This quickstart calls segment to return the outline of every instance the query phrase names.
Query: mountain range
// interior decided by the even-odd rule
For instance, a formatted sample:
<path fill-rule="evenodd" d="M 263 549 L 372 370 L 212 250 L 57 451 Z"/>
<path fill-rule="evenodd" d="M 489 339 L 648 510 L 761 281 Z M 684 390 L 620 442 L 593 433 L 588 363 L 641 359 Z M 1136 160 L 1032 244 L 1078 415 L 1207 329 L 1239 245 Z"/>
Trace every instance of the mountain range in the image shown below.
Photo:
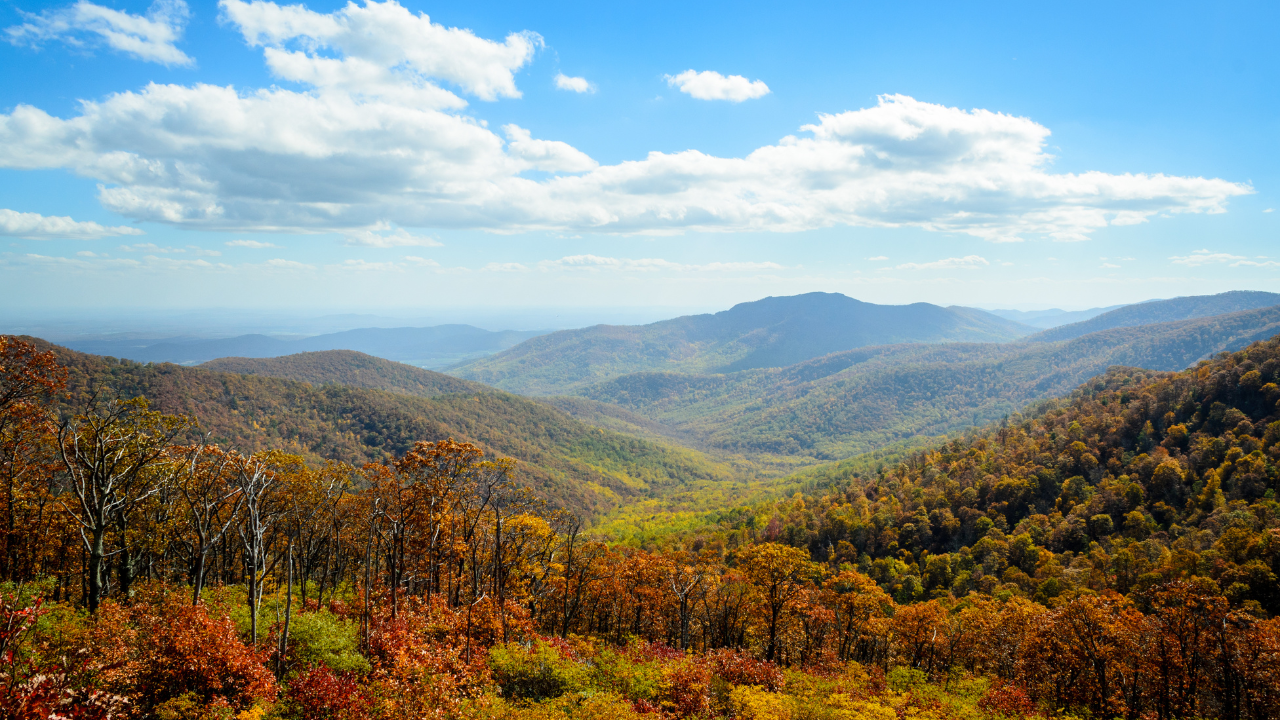
<path fill-rule="evenodd" d="M 451 324 L 430 327 L 364 328 L 295 339 L 284 339 L 258 334 L 252 334 L 220 339 L 194 338 L 142 339 L 131 337 L 117 339 L 65 340 L 65 346 L 81 352 L 128 359 L 140 362 L 169 362 L 189 365 L 225 357 L 268 358 L 307 352 L 334 350 L 351 350 L 422 367 L 438 368 L 471 358 L 504 350 L 547 331 L 490 331 L 469 325 Z"/>
<path fill-rule="evenodd" d="M 727 373 L 758 368 L 786 366 L 832 353 L 860 347 L 898 343 L 1005 342 L 1034 333 L 1036 329 L 972 308 L 921 303 L 896 306 L 862 302 L 840 294 L 818 292 L 786 297 L 770 297 L 737 305 L 718 313 L 681 317 L 640 326 L 596 326 L 538 336 L 495 355 L 466 362 L 448 370 L 451 374 L 527 395 L 558 395 L 630 373 L 645 371 L 709 373 Z"/>

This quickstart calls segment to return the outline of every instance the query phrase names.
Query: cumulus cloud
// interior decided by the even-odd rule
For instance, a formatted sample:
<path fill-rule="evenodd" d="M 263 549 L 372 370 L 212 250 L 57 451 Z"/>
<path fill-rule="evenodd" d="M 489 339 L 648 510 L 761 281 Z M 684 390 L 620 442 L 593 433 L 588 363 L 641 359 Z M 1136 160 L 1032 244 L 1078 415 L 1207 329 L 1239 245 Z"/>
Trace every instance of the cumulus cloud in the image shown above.
<path fill-rule="evenodd" d="M 535 169 L 551 172 L 583 172 L 597 167 L 598 163 L 584 153 L 563 142 L 533 139 L 529 131 L 511 123 L 502 127 L 507 136 L 509 154 L 526 162 Z"/>
<path fill-rule="evenodd" d="M 936 269 L 976 269 L 990 265 L 989 261 L 978 255 L 970 255 L 962 257 L 953 257 L 925 263 L 906 263 L 897 265 L 895 269 L 927 270 Z"/>
<path fill-rule="evenodd" d="M 281 247 L 269 242 L 258 241 L 242 239 L 229 241 L 224 244 L 230 247 L 237 247 L 255 249 L 280 248 Z"/>
<path fill-rule="evenodd" d="M 761 80 L 751 81 L 742 76 L 736 75 L 725 76 L 715 71 L 696 71 L 691 69 L 675 75 L 666 75 L 665 78 L 669 86 L 677 88 L 679 91 L 701 100 L 724 100 L 734 102 L 740 102 L 761 97 L 770 93 L 768 86 Z"/>
<path fill-rule="evenodd" d="M 558 89 L 570 91 L 578 93 L 588 93 L 596 91 L 594 86 L 583 77 L 575 77 L 567 76 L 562 73 L 557 73 L 554 79 L 555 85 Z"/>
<path fill-rule="evenodd" d="M 80 222 L 64 216 L 45 216 L 37 213 L 19 212 L 8 209 L 0 209 L 0 236 L 5 236 L 39 240 L 62 239 L 74 239 L 89 240 L 107 237 L 144 234 L 140 229 L 127 226 L 104 226 L 95 222 Z"/>
<path fill-rule="evenodd" d="M 539 139 L 517 124 L 496 132 L 462 111 L 466 104 L 453 90 L 482 99 L 519 96 L 513 76 L 539 45 L 536 35 L 516 33 L 499 42 L 441 26 L 388 0 L 320 14 L 298 5 L 222 0 L 224 15 L 263 55 L 272 72 L 305 86 L 258 89 L 154 84 L 80 104 L 78 114 L 63 119 L 26 104 L 0 115 L 0 168 L 63 168 L 98 181 L 103 207 L 133 219 L 197 229 L 235 231 L 341 232 L 349 243 L 386 247 L 427 244 L 391 227 L 479 229 L 500 232 L 671 234 L 686 232 L 798 231 L 835 226 L 912 227 L 1006 242 L 1035 236 L 1077 241 L 1108 225 L 1142 222 L 1155 215 L 1223 212 L 1230 198 L 1252 192 L 1251 187 L 1218 179 L 1139 174 L 1052 173 L 1045 145 L 1050 130 L 1030 120 L 981 109 L 965 110 L 889 95 L 871 107 L 827 116 L 743 157 L 721 158 L 691 149 L 602 166 L 566 142 Z"/>
<path fill-rule="evenodd" d="M 880 255 L 878 256 L 868 257 L 867 260 L 870 261 L 885 261 L 889 259 L 887 256 Z"/>
<path fill-rule="evenodd" d="M 441 242 L 433 238 L 426 236 L 413 235 L 402 228 L 397 229 L 393 232 L 387 232 L 388 227 L 383 223 L 373 228 L 349 232 L 345 235 L 344 244 L 351 246 L 358 246 L 380 248 L 409 247 L 436 247 L 443 246 Z"/>
<path fill-rule="evenodd" d="M 368 1 L 362 7 L 353 2 L 330 14 L 318 13 L 300 4 L 284 6 L 265 1 L 219 0 L 224 17 L 237 27 L 248 44 L 264 47 L 267 64 L 279 77 L 307 84 L 380 94 L 384 90 L 403 90 L 405 85 L 418 87 L 439 101 L 446 99 L 435 83 L 445 82 L 483 100 L 520 97 L 513 74 L 530 61 L 544 41 L 535 32 L 510 33 L 502 43 L 480 38 L 469 30 L 435 24 L 425 13 L 414 14 L 394 0 L 383 2 Z M 336 53 L 337 58 L 321 54 L 326 50 Z"/>
<path fill-rule="evenodd" d="M 1266 268 L 1273 267 L 1280 267 L 1280 262 L 1272 260 L 1258 261 L 1242 260 L 1231 264 L 1233 267 L 1246 266 Z"/>
<path fill-rule="evenodd" d="M 1185 256 L 1173 256 L 1169 258 L 1173 263 L 1192 267 L 1196 267 L 1211 264 L 1225 263 L 1235 261 L 1245 261 L 1246 257 L 1233 255 L 1226 253 L 1218 253 L 1212 252 L 1206 249 L 1194 251 L 1189 255 Z"/>
<path fill-rule="evenodd" d="M 184 0 L 156 0 L 144 16 L 134 15 L 81 0 L 76 4 L 35 14 L 25 14 L 28 22 L 4 29 L 7 39 L 15 45 L 38 45 L 46 41 L 60 40 L 74 46 L 83 47 L 94 41 L 104 42 L 110 47 L 143 60 L 171 66 L 191 66 L 195 61 L 174 45 L 182 37 L 190 12 Z"/>

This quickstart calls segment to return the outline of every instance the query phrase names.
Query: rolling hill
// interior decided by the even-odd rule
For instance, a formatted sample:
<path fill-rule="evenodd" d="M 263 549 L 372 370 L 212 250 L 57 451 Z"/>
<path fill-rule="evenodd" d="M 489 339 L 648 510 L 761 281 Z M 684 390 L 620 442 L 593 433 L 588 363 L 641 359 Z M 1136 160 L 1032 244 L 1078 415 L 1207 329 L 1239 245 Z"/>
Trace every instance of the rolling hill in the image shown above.
<path fill-rule="evenodd" d="M 1121 307 L 1085 320 L 1049 329 L 1026 338 L 1027 342 L 1051 342 L 1071 339 L 1103 330 L 1201 318 L 1280 305 L 1280 294 L 1255 291 L 1231 291 L 1215 295 L 1182 297 L 1166 300 L 1152 301 Z"/>
<path fill-rule="evenodd" d="M 913 438 L 951 433 L 1015 413 L 1033 401 L 1062 395 L 1115 364 L 1157 370 L 1180 370 L 1218 352 L 1237 349 L 1280 333 L 1280 306 L 1200 319 L 1102 331 L 1055 343 L 991 343 L 915 344 L 872 347 L 837 353 L 779 369 L 761 369 L 728 374 L 634 373 L 583 389 L 579 394 L 595 401 L 612 404 L 666 426 L 705 447 L 754 456 L 781 456 L 803 463 L 836 460 Z"/>
<path fill-rule="evenodd" d="M 114 340 L 67 341 L 66 346 L 81 352 L 123 358 L 141 362 L 171 362 L 181 364 L 196 364 L 223 357 L 267 358 L 307 352 L 334 350 L 353 350 L 383 358 L 425 367 L 442 367 L 465 359 L 499 352 L 545 331 L 490 331 L 468 325 L 455 324 L 429 327 L 367 328 L 330 333 L 297 339 L 283 339 L 257 334 L 217 339 L 176 338 L 164 340 L 129 338 Z"/>
<path fill-rule="evenodd" d="M 166 364 L 147 364 L 83 354 L 30 338 L 21 338 L 56 352 L 70 372 L 70 390 L 78 397 L 91 388 L 105 388 L 127 397 L 146 397 L 155 409 L 194 416 L 214 442 L 248 452 L 277 447 L 315 461 L 334 459 L 352 463 L 385 462 L 404 453 L 415 441 L 453 438 L 476 443 L 489 453 L 518 459 L 519 478 L 552 504 L 570 509 L 589 519 L 631 498 L 644 497 L 688 486 L 719 483 L 739 477 L 731 466 L 691 450 L 631 437 L 584 423 L 549 405 L 492 389 L 423 397 L 330 383 L 322 385 L 264 376 L 240 374 Z M 294 367 L 315 367 L 309 358 Z"/>
<path fill-rule="evenodd" d="M 897 343 L 995 342 L 1012 340 L 1035 331 L 1031 328 L 972 308 L 938 306 L 925 303 L 898 306 L 869 304 L 835 293 L 812 293 L 788 297 L 771 297 L 738 305 L 719 313 L 682 317 L 641 326 L 601 326 L 557 332 L 533 338 L 495 355 L 468 362 L 450 369 L 451 374 L 529 395 L 563 394 L 629 373 L 651 371 L 726 373 L 767 367 L 783 367 L 817 357 L 859 347 Z"/>
<path fill-rule="evenodd" d="M 210 371 L 271 377 L 320 385 L 332 384 L 426 397 L 450 394 L 492 392 L 494 388 L 439 373 L 349 350 L 329 350 L 303 353 L 272 358 L 226 357 L 203 363 L 197 367 Z"/>

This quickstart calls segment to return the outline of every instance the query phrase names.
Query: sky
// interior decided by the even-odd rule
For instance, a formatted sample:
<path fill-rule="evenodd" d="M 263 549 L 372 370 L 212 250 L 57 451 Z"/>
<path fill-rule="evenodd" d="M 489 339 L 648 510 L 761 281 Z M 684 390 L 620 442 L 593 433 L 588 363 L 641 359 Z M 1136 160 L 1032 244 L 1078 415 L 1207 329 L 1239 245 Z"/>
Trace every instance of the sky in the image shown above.
<path fill-rule="evenodd" d="M 396 312 L 448 317 L 450 308 L 578 308 L 717 309 L 766 296 L 827 290 L 878 303 L 932 302 L 997 308 L 1081 308 L 1238 289 L 1280 291 L 1280 41 L 1277 3 L 744 3 L 244 2 L 240 0 L 48 2 L 4 0 L 0 10 L 0 247 L 0 305 L 9 310 L 62 313 L 217 308 L 306 312 Z"/>

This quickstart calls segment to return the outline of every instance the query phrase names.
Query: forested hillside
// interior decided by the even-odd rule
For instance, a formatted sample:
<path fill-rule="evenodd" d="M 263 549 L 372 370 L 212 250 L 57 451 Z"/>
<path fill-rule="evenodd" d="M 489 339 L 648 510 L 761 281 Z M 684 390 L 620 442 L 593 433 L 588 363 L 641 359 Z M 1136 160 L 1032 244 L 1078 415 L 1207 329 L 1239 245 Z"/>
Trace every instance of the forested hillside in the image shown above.
<path fill-rule="evenodd" d="M 907 342 L 999 342 L 1025 336 L 1035 329 L 971 308 L 953 307 L 945 308 L 925 303 L 899 306 L 868 304 L 833 293 L 811 293 L 792 297 L 773 297 L 738 305 L 720 313 L 683 317 L 642 326 L 602 326 L 558 332 L 534 338 L 503 352 L 453 368 L 453 374 L 515 392 L 534 395 L 563 394 L 585 386 L 637 371 L 665 371 L 698 373 L 725 373 L 754 368 L 781 367 L 831 353 L 865 346 Z"/>
<path fill-rule="evenodd" d="M 1033 414 L 915 454 L 878 469 L 834 467 L 820 475 L 831 489 L 815 495 L 707 515 L 708 524 L 665 541 L 731 544 L 744 536 L 782 542 L 808 551 L 817 560 L 852 562 L 900 602 L 979 591 L 985 594 L 1025 596 L 1046 604 L 1072 593 L 1114 590 L 1141 604 L 1150 590 L 1170 581 L 1191 580 L 1224 593 L 1232 605 L 1266 618 L 1280 613 L 1280 486 L 1280 337 L 1173 374 L 1118 367 L 1077 389 L 1068 400 L 1052 401 Z"/>
<path fill-rule="evenodd" d="M 1122 307 L 1083 321 L 1052 328 L 1028 337 L 1029 342 L 1051 342 L 1072 339 L 1087 334 L 1104 330 L 1201 318 L 1280 305 L 1280 294 L 1255 291 L 1230 291 L 1215 295 L 1181 297 L 1168 300 L 1151 301 Z"/>
<path fill-rule="evenodd" d="M 211 371 L 280 378 L 319 385 L 332 384 L 428 397 L 450 394 L 492 392 L 493 388 L 439 373 L 349 350 L 330 350 L 267 358 L 225 357 L 200 364 L 199 368 Z"/>
<path fill-rule="evenodd" d="M 644 373 L 628 375 L 579 391 L 588 398 L 617 405 L 674 429 L 710 447 L 748 454 L 779 455 L 806 462 L 840 459 L 912 437 L 941 435 L 997 420 L 1035 400 L 1059 396 L 1114 364 L 1161 370 L 1180 370 L 1216 352 L 1238 348 L 1280 332 L 1280 306 L 1201 319 L 1109 330 L 1055 343 L 968 344 L 917 344 L 866 348 L 834 354 L 784 368 L 715 375 Z"/>
<path fill-rule="evenodd" d="M 77 393 L 93 388 L 148 398 L 159 411 L 192 415 L 215 442 L 250 453 L 270 448 L 285 448 L 313 461 L 329 459 L 355 464 L 383 462 L 403 454 L 417 441 L 453 439 L 472 442 L 490 453 L 519 459 L 524 481 L 554 505 L 566 507 L 588 519 L 615 506 L 620 501 L 688 483 L 727 480 L 735 476 L 731 467 L 688 449 L 662 445 L 589 426 L 549 406 L 506 393 L 492 391 L 419 397 L 335 384 L 317 385 L 257 375 L 242 375 L 167 364 L 151 365 L 87 355 L 55 347 L 59 360 L 70 369 L 70 388 Z M 326 355 L 285 362 L 281 367 L 316 373 L 347 357 Z M 394 384 L 403 385 L 413 369 L 400 376 L 375 362 L 375 367 Z M 442 387 L 466 382 L 444 377 Z M 435 373 L 423 376 L 431 382 Z"/>

